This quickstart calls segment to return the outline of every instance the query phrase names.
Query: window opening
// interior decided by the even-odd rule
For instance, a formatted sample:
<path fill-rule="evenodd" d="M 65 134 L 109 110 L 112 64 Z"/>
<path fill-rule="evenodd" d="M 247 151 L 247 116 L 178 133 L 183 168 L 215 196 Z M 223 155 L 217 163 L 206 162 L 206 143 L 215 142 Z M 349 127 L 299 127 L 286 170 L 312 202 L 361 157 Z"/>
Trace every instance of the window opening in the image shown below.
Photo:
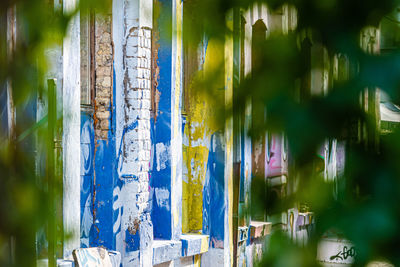
<path fill-rule="evenodd" d="M 94 15 L 91 11 L 87 10 L 81 10 L 80 17 L 80 72 L 81 94 L 81 106 L 92 106 L 94 101 L 94 61 Z"/>

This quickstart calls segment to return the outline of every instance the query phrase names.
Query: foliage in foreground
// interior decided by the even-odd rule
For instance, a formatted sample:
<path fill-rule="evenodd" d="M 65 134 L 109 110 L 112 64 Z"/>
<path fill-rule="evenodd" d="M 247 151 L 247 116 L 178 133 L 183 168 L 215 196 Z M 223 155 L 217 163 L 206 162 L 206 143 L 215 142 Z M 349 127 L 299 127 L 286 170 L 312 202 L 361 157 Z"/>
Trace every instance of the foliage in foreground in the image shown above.
<path fill-rule="evenodd" d="M 379 88 L 387 93 L 395 104 L 400 102 L 400 54 L 395 52 L 390 55 L 371 55 L 362 50 L 359 43 L 361 31 L 368 26 L 378 27 L 380 22 L 391 14 L 400 3 L 394 0 L 368 1 L 330 0 L 294 0 L 290 1 L 264 0 L 270 9 L 276 9 L 286 3 L 296 8 L 298 20 L 297 28 L 288 35 L 275 35 L 259 45 L 264 47 L 261 63 L 253 72 L 252 77 L 242 83 L 238 99 L 239 103 L 250 96 L 267 108 L 268 120 L 259 120 L 259 124 L 255 124 L 252 133 L 283 130 L 288 137 L 290 150 L 299 171 L 299 191 L 283 207 L 302 202 L 308 204 L 317 217 L 317 227 L 308 247 L 303 248 L 295 245 L 278 233 L 272 237 L 270 250 L 263 263 L 273 266 L 311 266 L 316 264 L 315 259 L 316 244 L 322 235 L 332 229 L 353 242 L 357 249 L 357 265 L 363 265 L 373 259 L 385 259 L 400 267 L 400 207 L 400 164 L 396 163 L 400 156 L 400 131 L 395 131 L 382 137 L 378 146 L 354 141 L 351 129 L 356 121 L 362 121 L 371 131 L 378 131 L 371 120 L 370 115 L 360 108 L 359 95 L 367 88 Z M 48 213 L 44 205 L 47 201 L 47 192 L 37 186 L 33 154 L 28 152 L 23 142 L 16 142 L 18 136 L 33 125 L 35 119 L 25 115 L 24 111 L 29 100 L 44 88 L 42 84 L 46 66 L 44 57 L 45 49 L 53 45 L 60 45 L 71 15 L 63 15 L 61 10 L 54 12 L 45 0 L 9 0 L 0 2 L 2 13 L 16 5 L 23 35 L 16 42 L 16 47 L 11 58 L 6 56 L 5 35 L 1 34 L 0 82 L 2 86 L 0 95 L 4 95 L 7 81 L 12 84 L 13 101 L 17 109 L 21 110 L 11 142 L 3 142 L 0 148 L 0 218 L 0 246 L 4 252 L 11 236 L 16 238 L 16 266 L 30 266 L 34 261 L 35 250 L 34 245 L 35 232 L 45 224 Z M 338 53 L 346 55 L 353 69 L 348 79 L 337 83 L 331 83 L 328 94 L 324 96 L 314 96 L 300 102 L 295 97 L 296 84 L 310 71 L 299 48 L 298 40 L 305 31 L 311 33 L 313 43 L 323 45 L 331 56 Z M 337 195 L 333 195 L 331 186 L 307 170 L 314 160 L 317 149 L 327 138 L 347 141 L 346 168 Z M 225 40 L 225 16 L 233 9 L 246 9 L 256 2 L 252 0 L 204 0 L 199 1 L 193 29 L 205 30 L 208 36 Z M 8 265 L 6 253 L 0 253 L 0 266 Z M 394 20 L 393 31 L 397 30 L 399 22 Z M 6 140 L 7 133 L 2 133 L 1 139 Z"/>

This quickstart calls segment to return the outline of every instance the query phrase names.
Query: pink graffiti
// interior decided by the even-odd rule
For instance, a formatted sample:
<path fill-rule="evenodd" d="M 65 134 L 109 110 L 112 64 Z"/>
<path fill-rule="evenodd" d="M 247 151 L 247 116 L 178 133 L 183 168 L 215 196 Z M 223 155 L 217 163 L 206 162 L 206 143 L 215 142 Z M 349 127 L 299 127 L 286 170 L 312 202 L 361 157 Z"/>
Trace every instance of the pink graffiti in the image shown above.
<path fill-rule="evenodd" d="M 285 146 L 285 142 L 283 134 L 271 134 L 267 141 L 268 148 L 267 146 L 266 156 L 267 160 L 266 161 L 266 177 L 274 177 L 278 176 L 287 175 L 288 170 L 287 153 L 287 149 Z"/>

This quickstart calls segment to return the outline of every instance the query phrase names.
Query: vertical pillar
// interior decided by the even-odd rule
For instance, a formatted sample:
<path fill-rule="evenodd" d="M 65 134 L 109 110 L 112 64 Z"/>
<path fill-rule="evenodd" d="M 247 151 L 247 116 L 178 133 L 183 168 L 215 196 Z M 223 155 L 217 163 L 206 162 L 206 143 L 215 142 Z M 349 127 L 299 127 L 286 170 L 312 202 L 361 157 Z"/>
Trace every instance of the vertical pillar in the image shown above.
<path fill-rule="evenodd" d="M 226 207 L 225 211 L 224 248 L 224 260 L 225 266 L 229 266 L 233 265 L 233 209 L 233 154 L 233 128 L 232 109 L 231 105 L 233 98 L 233 70 L 234 66 L 233 59 L 233 38 L 232 33 L 228 32 L 225 38 L 225 108 L 225 129 L 224 133 L 225 151 L 225 167 L 224 171 L 225 181 L 225 203 Z M 227 16 L 226 21 L 228 29 L 233 31 L 233 12 L 229 12 Z"/>
<path fill-rule="evenodd" d="M 172 70 L 172 79 L 173 83 L 171 89 L 171 113 L 172 117 L 171 130 L 171 165 L 172 169 L 171 176 L 171 198 L 172 220 L 172 239 L 179 239 L 182 231 L 182 149 L 182 123 L 181 108 L 182 86 L 182 57 L 183 53 L 182 48 L 182 29 L 183 7 L 183 2 L 180 0 L 174 0 L 173 9 L 173 26 L 172 53 L 173 56 L 172 61 L 174 67 Z"/>
<path fill-rule="evenodd" d="M 79 14 L 71 19 L 69 23 L 67 33 L 63 43 L 63 144 L 63 161 L 64 165 L 63 190 L 63 220 L 65 237 L 64 248 L 64 257 L 71 255 L 73 249 L 79 248 L 80 244 L 80 149 L 80 56 L 80 41 Z M 65 13 L 73 12 L 79 2 L 75 0 L 67 0 L 63 2 L 63 9 Z"/>
<path fill-rule="evenodd" d="M 155 110 L 153 129 L 154 147 L 153 146 L 154 155 L 151 182 L 153 193 L 153 202 L 152 213 L 154 225 L 154 234 L 156 238 L 169 239 L 179 239 L 182 231 L 181 216 L 182 218 L 182 130 L 181 107 L 182 83 L 182 1 L 178 0 L 161 0 L 156 2 L 160 7 L 160 16 L 156 18 L 155 41 L 158 61 L 157 59 L 155 68 L 159 70 L 155 89 L 160 97 L 158 100 L 157 110 Z"/>
<path fill-rule="evenodd" d="M 171 106 L 172 102 L 171 95 L 172 79 L 171 75 L 173 66 L 171 61 L 172 57 L 172 30 L 170 29 L 172 22 L 172 0 L 159 0 L 155 2 L 160 10 L 159 16 L 155 18 L 154 40 L 153 41 L 156 59 L 153 68 L 158 70 L 159 75 L 154 77 L 155 81 L 154 89 L 160 97 L 154 111 L 153 126 L 153 164 L 151 172 L 151 186 L 153 202 L 152 203 L 152 218 L 154 225 L 154 237 L 161 239 L 171 239 L 172 236 L 171 205 L 170 197 L 171 193 L 171 163 L 170 158 L 171 136 Z"/>
<path fill-rule="evenodd" d="M 128 266 L 151 266 L 152 254 L 151 245 L 153 237 L 153 226 L 150 218 L 149 189 L 150 141 L 150 95 L 151 73 L 151 41 L 152 19 L 152 0 L 115 0 L 113 6 L 113 38 L 115 46 L 115 57 L 114 61 L 115 71 L 116 152 L 117 156 L 117 183 L 113 193 L 114 202 L 113 207 L 115 214 L 113 229 L 115 237 L 116 249 L 122 253 L 122 264 Z"/>

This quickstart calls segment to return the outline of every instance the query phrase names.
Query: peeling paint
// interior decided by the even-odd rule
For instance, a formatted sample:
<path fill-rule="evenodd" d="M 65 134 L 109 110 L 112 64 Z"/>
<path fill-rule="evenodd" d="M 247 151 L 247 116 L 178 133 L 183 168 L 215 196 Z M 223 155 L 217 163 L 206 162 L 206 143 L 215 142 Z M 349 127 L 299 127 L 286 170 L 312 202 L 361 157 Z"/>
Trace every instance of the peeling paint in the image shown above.
<path fill-rule="evenodd" d="M 165 189 L 155 188 L 155 196 L 157 203 L 158 206 L 167 209 L 165 210 L 170 210 L 169 200 L 170 194 L 168 189 Z"/>
<path fill-rule="evenodd" d="M 183 211 L 183 215 L 182 222 L 183 232 L 192 232 L 201 231 L 208 228 L 209 220 L 208 208 L 207 210 L 203 204 L 204 194 L 205 186 L 210 184 L 206 180 L 212 135 L 224 127 L 215 122 L 216 110 L 213 104 L 215 100 L 211 100 L 212 97 L 223 98 L 223 92 L 218 92 L 218 82 L 214 90 L 216 95 L 211 96 L 199 94 L 200 89 L 195 86 L 187 90 L 188 94 L 189 108 L 187 112 L 186 123 L 184 130 L 183 157 L 184 167 L 187 171 L 187 175 L 183 180 L 183 195 L 182 199 Z M 216 68 L 220 68 L 220 63 L 222 59 L 220 51 L 223 49 L 218 41 L 210 40 L 207 44 L 206 54 L 205 55 L 204 64 L 197 75 L 202 75 L 201 72 L 216 72 Z M 205 221 L 206 225 L 202 225 Z M 215 177 L 210 178 L 215 180 Z"/>
<path fill-rule="evenodd" d="M 155 158 L 156 156 L 156 167 L 157 171 L 159 171 L 165 169 L 167 161 L 169 161 L 170 157 L 170 151 L 168 146 L 167 146 L 163 143 L 158 143 L 157 142 L 155 150 L 156 152 Z"/>

